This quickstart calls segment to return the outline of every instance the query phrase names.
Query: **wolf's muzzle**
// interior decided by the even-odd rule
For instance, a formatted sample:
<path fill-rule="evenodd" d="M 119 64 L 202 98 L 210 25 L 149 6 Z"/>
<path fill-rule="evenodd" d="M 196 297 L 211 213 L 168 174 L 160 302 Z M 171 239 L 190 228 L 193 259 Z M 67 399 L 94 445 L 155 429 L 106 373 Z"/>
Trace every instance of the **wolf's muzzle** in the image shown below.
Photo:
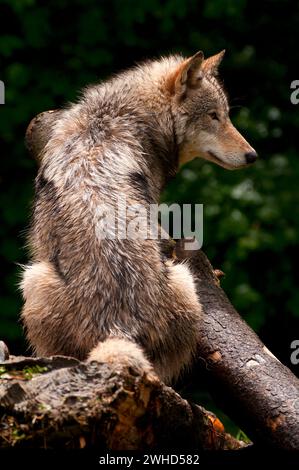
<path fill-rule="evenodd" d="M 253 163 L 257 160 L 258 156 L 256 152 L 254 151 L 250 152 L 249 152 L 245 154 L 246 163 L 249 164 Z"/>

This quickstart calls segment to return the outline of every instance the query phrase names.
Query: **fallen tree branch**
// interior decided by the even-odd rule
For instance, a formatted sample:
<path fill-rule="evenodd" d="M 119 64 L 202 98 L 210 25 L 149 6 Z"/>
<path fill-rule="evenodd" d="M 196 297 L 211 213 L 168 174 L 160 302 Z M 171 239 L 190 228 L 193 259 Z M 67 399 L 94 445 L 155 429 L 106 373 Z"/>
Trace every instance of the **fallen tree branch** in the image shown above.
<path fill-rule="evenodd" d="M 183 251 L 183 243 L 178 246 L 176 255 L 180 259 L 188 259 L 196 279 L 197 290 L 203 309 L 203 318 L 200 331 L 200 346 L 198 350 L 198 357 L 210 380 L 212 393 L 217 396 L 221 406 L 226 412 L 246 433 L 254 443 L 273 446 L 280 449 L 299 450 L 299 381 L 265 346 L 254 332 L 240 316 L 233 307 L 222 289 L 209 261 L 202 251 Z"/>
<path fill-rule="evenodd" d="M 144 374 L 140 371 L 126 368 L 121 364 L 111 365 L 95 363 L 83 363 L 71 358 L 57 356 L 52 358 L 24 358 L 12 357 L 7 361 L 0 363 L 0 447 L 15 446 L 19 447 L 68 448 L 91 448 L 117 450 L 138 450 L 166 448 L 233 449 L 244 447 L 244 443 L 225 433 L 222 425 L 213 414 L 198 406 L 190 404 L 171 389 L 163 384 L 154 376 Z"/>

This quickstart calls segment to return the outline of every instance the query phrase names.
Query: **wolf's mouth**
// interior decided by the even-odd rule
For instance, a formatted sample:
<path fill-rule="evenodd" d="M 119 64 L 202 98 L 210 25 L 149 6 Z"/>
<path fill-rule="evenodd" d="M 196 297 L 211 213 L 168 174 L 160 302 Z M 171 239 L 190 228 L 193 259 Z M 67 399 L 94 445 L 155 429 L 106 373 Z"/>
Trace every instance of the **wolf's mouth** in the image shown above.
<path fill-rule="evenodd" d="M 229 164 L 218 157 L 213 152 L 209 150 L 207 153 L 211 157 L 211 161 L 212 161 L 217 164 L 218 164 L 222 167 L 230 170 L 234 170 L 244 168 L 248 166 L 246 163 L 242 164 L 235 165 Z"/>
<path fill-rule="evenodd" d="M 211 151 L 206 152 L 213 158 L 221 164 L 225 163 L 219 158 Z"/>

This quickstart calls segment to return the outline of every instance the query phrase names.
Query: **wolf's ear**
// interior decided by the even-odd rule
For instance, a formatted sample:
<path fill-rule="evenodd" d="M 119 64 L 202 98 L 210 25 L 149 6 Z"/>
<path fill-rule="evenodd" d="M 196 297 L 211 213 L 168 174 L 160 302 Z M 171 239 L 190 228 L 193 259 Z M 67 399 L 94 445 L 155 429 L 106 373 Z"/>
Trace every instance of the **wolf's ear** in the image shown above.
<path fill-rule="evenodd" d="M 202 51 L 200 51 L 188 59 L 184 60 L 170 76 L 167 82 L 167 87 L 170 94 L 175 94 L 181 96 L 185 94 L 188 87 L 193 88 L 197 87 L 200 83 L 202 78 L 201 66 L 204 60 L 204 55 Z"/>
<path fill-rule="evenodd" d="M 203 61 L 202 68 L 203 71 L 209 73 L 213 75 L 217 75 L 218 73 L 218 68 L 220 64 L 221 63 L 225 53 L 225 50 L 223 50 L 217 54 L 214 55 Z"/>

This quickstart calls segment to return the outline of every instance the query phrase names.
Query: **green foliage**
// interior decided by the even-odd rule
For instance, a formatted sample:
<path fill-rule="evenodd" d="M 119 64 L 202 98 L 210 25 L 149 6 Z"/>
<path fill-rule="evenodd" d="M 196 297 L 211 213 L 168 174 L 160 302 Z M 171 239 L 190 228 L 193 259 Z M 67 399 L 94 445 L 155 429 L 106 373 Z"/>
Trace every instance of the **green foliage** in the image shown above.
<path fill-rule="evenodd" d="M 20 341 L 22 334 L 18 319 L 21 303 L 17 288 L 19 264 L 26 261 L 24 230 L 28 225 L 36 166 L 25 150 L 23 140 L 26 127 L 33 116 L 39 112 L 59 107 L 69 100 L 75 100 L 81 87 L 101 79 L 142 59 L 178 51 L 190 55 L 202 48 L 207 56 L 226 47 L 227 52 L 222 71 L 231 99 L 233 121 L 258 151 L 262 159 L 252 168 L 231 173 L 203 161 L 195 161 L 186 166 L 164 194 L 164 200 L 204 203 L 204 248 L 216 266 L 226 273 L 223 285 L 233 303 L 281 359 L 289 362 L 289 347 L 299 323 L 299 295 L 296 289 L 296 257 L 298 253 L 299 196 L 298 187 L 299 165 L 295 137 L 299 124 L 299 111 L 290 102 L 290 82 L 298 78 L 294 39 L 299 22 L 299 6 L 290 1 L 255 2 L 214 0 L 196 1 L 164 0 L 127 1 L 121 0 L 75 0 L 71 3 L 66 1 L 2 0 L 0 4 L 2 21 L 0 41 L 1 78 L 6 84 L 6 103 L 0 110 L 2 150 L 0 206 L 1 210 L 0 251 L 2 273 L 0 308 L 0 337 L 9 342 L 12 352 L 25 347 Z M 278 34 L 284 24 L 287 28 L 284 34 Z"/>
<path fill-rule="evenodd" d="M 30 367 L 28 366 L 24 368 L 22 372 L 25 378 L 25 379 L 30 380 L 37 375 L 39 375 L 48 371 L 48 369 L 49 368 L 37 365 Z"/>
<path fill-rule="evenodd" d="M 7 368 L 3 366 L 0 367 L 0 378 L 3 379 L 11 379 L 15 377 L 15 378 L 23 380 L 30 380 L 36 376 L 44 373 L 48 371 L 47 367 L 36 365 L 32 365 L 34 366 L 26 366 L 22 369 L 21 370 L 15 369 L 11 369 L 7 370 Z"/>
<path fill-rule="evenodd" d="M 251 441 L 245 433 L 241 430 L 239 430 L 236 436 L 237 439 L 242 441 L 248 444 L 252 443 L 251 442 Z"/>

